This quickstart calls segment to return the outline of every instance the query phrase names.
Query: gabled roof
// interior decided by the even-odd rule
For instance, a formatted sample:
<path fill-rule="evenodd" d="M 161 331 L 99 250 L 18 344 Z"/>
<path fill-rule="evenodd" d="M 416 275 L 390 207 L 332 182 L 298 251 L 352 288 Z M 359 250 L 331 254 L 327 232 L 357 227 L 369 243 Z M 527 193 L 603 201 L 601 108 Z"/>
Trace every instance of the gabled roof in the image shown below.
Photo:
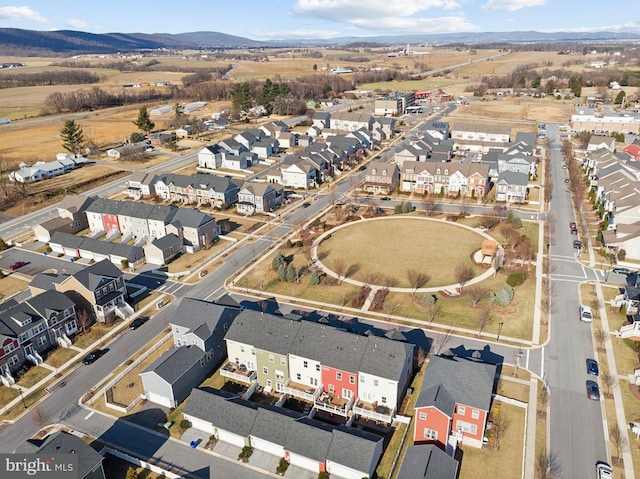
<path fill-rule="evenodd" d="M 74 307 L 74 302 L 63 293 L 53 290 L 48 290 L 25 301 L 29 305 L 44 318 L 49 318 L 52 313 L 60 313 L 70 308 Z"/>
<path fill-rule="evenodd" d="M 171 224 L 178 225 L 178 224 L 184 228 L 198 228 L 210 222 L 215 222 L 215 218 L 200 211 L 192 209 L 179 208 L 172 220 Z"/>
<path fill-rule="evenodd" d="M 383 441 L 382 437 L 353 428 L 344 426 L 340 426 L 333 430 L 333 436 L 326 457 L 326 459 L 341 465 L 345 465 L 358 471 L 368 472 L 375 461 L 376 464 L 382 449 L 377 445 Z"/>
<path fill-rule="evenodd" d="M 285 450 L 322 462 L 326 460 L 327 455 L 333 436 L 331 426 L 312 419 L 304 418 L 291 422 L 286 441 L 284 443 Z"/>
<path fill-rule="evenodd" d="M 459 462 L 434 444 L 427 445 L 409 446 L 407 449 L 398 474 L 396 479 L 456 479 L 459 466 Z"/>
<path fill-rule="evenodd" d="M 290 350 L 301 323 L 287 320 L 275 315 L 260 312 L 247 309 L 239 314 L 236 318 L 225 336 L 225 340 L 235 341 L 239 343 L 251 345 L 258 349 L 284 355 L 288 354 Z"/>
<path fill-rule="evenodd" d="M 123 272 L 110 261 L 105 259 L 87 267 L 71 275 L 86 288 L 91 291 L 94 291 L 105 283 L 113 280 L 117 278 L 123 277 Z"/>
<path fill-rule="evenodd" d="M 63 199 L 57 206 L 58 210 L 64 210 L 70 213 L 75 213 L 84 211 L 94 200 L 94 198 L 82 195 L 76 194 L 67 194 Z"/>
<path fill-rule="evenodd" d="M 32 454 L 37 453 L 43 455 L 76 454 L 78 462 L 78 471 L 74 471 L 75 477 L 82 479 L 100 464 L 104 458 L 80 438 L 64 431 L 58 431 L 49 435 L 43 440 L 30 439 L 21 445 L 16 450 L 17 453 L 28 453 Z"/>
<path fill-rule="evenodd" d="M 277 444 L 284 445 L 288 436 L 291 423 L 295 420 L 307 416 L 303 414 L 283 408 L 278 408 L 274 410 L 261 407 L 258 411 L 251 431 L 251 435 L 260 438 L 264 439 Z"/>
<path fill-rule="evenodd" d="M 141 374 L 154 373 L 171 385 L 173 384 L 203 356 L 204 352 L 195 345 L 173 347 L 166 351 L 157 359 L 148 366 Z"/>
<path fill-rule="evenodd" d="M 424 377 L 420 394 L 416 403 L 416 408 L 431 406 L 442 407 L 442 411 L 452 417 L 453 413 L 450 403 L 452 400 L 456 403 L 488 411 L 490 407 L 494 385 L 497 366 L 492 364 L 461 358 L 448 359 L 441 356 L 433 356 L 429 362 Z"/>
<path fill-rule="evenodd" d="M 171 247 L 177 243 L 182 241 L 181 238 L 173 233 L 170 233 L 166 235 L 156 239 L 152 243 L 153 245 L 161 250 Z"/>
<path fill-rule="evenodd" d="M 209 421 L 216 427 L 239 435 L 245 438 L 249 436 L 258 412 L 259 404 L 243 400 L 236 395 L 222 391 L 207 388 L 207 390 L 196 388 L 191 391 L 191 393 L 182 413 Z"/>
<path fill-rule="evenodd" d="M 235 317 L 238 313 L 237 310 L 229 309 L 224 306 L 193 298 L 183 297 L 178 300 L 176 309 L 172 317 L 169 322 L 171 324 L 186 328 L 190 331 L 194 332 L 198 329 L 201 334 L 206 334 L 205 338 L 199 335 L 202 339 L 208 338 L 213 332 L 221 321 L 226 322 L 227 319 Z M 200 329 L 204 324 L 206 331 Z"/>
<path fill-rule="evenodd" d="M 32 286 L 35 288 L 46 290 L 51 289 L 55 289 L 55 284 L 59 284 L 65 280 L 69 276 L 67 275 L 56 274 L 50 273 L 38 273 L 31 281 L 29 284 L 30 288 Z"/>
<path fill-rule="evenodd" d="M 527 186 L 528 182 L 528 174 L 526 173 L 515 172 L 507 171 L 503 171 L 498 175 L 497 183 L 505 182 L 509 185 Z"/>

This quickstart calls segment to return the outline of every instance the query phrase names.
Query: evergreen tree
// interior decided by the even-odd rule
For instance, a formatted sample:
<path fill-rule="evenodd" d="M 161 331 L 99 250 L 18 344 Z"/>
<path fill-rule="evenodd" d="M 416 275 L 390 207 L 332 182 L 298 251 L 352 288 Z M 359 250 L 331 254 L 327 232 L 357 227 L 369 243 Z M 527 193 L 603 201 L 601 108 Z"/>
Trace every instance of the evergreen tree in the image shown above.
<path fill-rule="evenodd" d="M 281 264 L 284 263 L 285 259 L 283 253 L 279 251 L 274 257 L 272 261 L 272 269 L 277 271 Z"/>
<path fill-rule="evenodd" d="M 155 128 L 155 123 L 151 121 L 146 107 L 141 107 L 139 111 L 137 119 L 133 123 L 146 135 Z"/>
<path fill-rule="evenodd" d="M 251 105 L 251 93 L 250 84 L 247 82 L 243 82 L 241 83 L 236 83 L 233 87 L 231 91 L 232 103 L 233 108 L 238 111 L 240 110 L 249 108 Z"/>
<path fill-rule="evenodd" d="M 82 146 L 84 142 L 84 135 L 81 127 L 72 120 L 66 120 L 60 134 L 64 149 L 77 156 L 81 151 Z"/>
<path fill-rule="evenodd" d="M 286 264 L 282 263 L 278 266 L 277 273 L 277 278 L 282 281 L 283 280 L 286 278 L 286 270 L 285 265 Z"/>
<path fill-rule="evenodd" d="M 318 272 L 317 271 L 313 271 L 310 277 L 310 284 L 313 285 L 318 285 L 320 282 L 320 276 Z"/>
<path fill-rule="evenodd" d="M 130 143 L 134 144 L 140 142 L 144 141 L 145 138 L 143 134 L 138 132 L 135 132 L 131 134 L 129 139 Z"/>
<path fill-rule="evenodd" d="M 295 266 L 291 263 L 290 263 L 287 269 L 286 274 L 286 280 L 289 282 L 293 282 L 297 281 L 297 272 Z"/>

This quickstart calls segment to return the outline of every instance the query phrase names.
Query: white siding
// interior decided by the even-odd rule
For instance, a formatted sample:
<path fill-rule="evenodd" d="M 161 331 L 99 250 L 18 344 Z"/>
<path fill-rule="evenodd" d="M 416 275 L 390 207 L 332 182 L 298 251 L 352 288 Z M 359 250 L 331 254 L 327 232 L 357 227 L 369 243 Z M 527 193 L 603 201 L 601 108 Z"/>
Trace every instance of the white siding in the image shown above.
<path fill-rule="evenodd" d="M 362 471 L 358 471 L 336 463 L 327 460 L 327 470 L 332 476 L 335 475 L 345 479 L 361 479 L 364 477 L 368 477 L 368 472 Z"/>
<path fill-rule="evenodd" d="M 313 459 L 293 453 L 289 453 L 289 460 L 290 464 L 298 466 L 316 473 L 320 473 L 320 463 Z"/>
<path fill-rule="evenodd" d="M 255 370 L 256 365 L 256 361 L 255 356 L 252 355 L 252 346 L 239 343 L 232 341 L 227 340 L 227 354 L 230 362 L 235 362 L 245 365 L 248 369 Z M 244 349 L 244 352 L 241 350 Z"/>
<path fill-rule="evenodd" d="M 365 373 L 359 372 L 358 377 L 358 394 L 360 399 L 370 403 L 376 402 L 380 405 L 386 406 L 393 410 L 397 406 L 398 386 L 397 382 L 384 378 Z M 382 398 L 386 398 L 386 402 L 382 402 Z"/>
<path fill-rule="evenodd" d="M 258 450 L 280 457 L 284 457 L 284 446 L 273 443 L 264 439 L 253 436 L 250 436 L 251 446 Z"/>
<path fill-rule="evenodd" d="M 292 381 L 303 384 L 315 387 L 319 386 L 321 383 L 321 371 L 316 371 L 316 365 L 320 365 L 319 361 L 310 360 L 310 359 L 292 355 L 289 355 L 289 365 L 290 377 Z M 307 363 L 307 368 L 304 367 L 305 360 Z M 300 379 L 297 378 L 297 374 L 300 374 Z"/>
<path fill-rule="evenodd" d="M 171 398 L 168 398 L 161 394 L 150 391 L 146 393 L 146 399 L 156 404 L 169 408 L 175 407 L 175 404 Z"/>

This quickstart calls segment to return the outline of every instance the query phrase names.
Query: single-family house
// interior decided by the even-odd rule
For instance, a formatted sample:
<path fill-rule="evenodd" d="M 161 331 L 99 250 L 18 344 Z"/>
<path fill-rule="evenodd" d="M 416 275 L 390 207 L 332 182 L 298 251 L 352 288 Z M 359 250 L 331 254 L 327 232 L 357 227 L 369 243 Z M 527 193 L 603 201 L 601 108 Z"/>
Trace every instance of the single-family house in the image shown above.
<path fill-rule="evenodd" d="M 588 143 L 587 147 L 587 151 L 595 151 L 601 148 L 604 148 L 613 153 L 615 150 L 615 138 L 606 136 L 592 135 Z"/>
<path fill-rule="evenodd" d="M 279 143 L 277 139 L 270 137 L 265 137 L 256 141 L 252 144 L 250 149 L 252 153 L 254 153 L 261 159 L 266 159 L 279 152 Z"/>
<path fill-rule="evenodd" d="M 146 140 L 141 142 L 133 143 L 128 143 L 124 145 L 114 148 L 107 150 L 107 156 L 110 158 L 117 159 L 124 158 L 138 154 L 144 152 L 149 145 Z"/>
<path fill-rule="evenodd" d="M 210 145 L 204 147 L 198 151 L 198 167 L 204 169 L 209 169 L 214 170 L 220 168 L 226 151 L 217 145 Z"/>
<path fill-rule="evenodd" d="M 281 135 L 284 133 L 289 133 L 289 127 L 285 122 L 278 120 L 275 121 L 271 122 L 260 126 L 260 128 L 264 133 L 264 134 L 268 136 L 279 140 Z"/>
<path fill-rule="evenodd" d="M 531 177 L 535 176 L 537 167 L 537 159 L 533 156 L 527 155 L 500 153 L 498 156 L 498 171 L 499 173 L 507 171 L 526 174 Z"/>
<path fill-rule="evenodd" d="M 376 117 L 374 120 L 372 129 L 379 128 L 384 132 L 386 138 L 391 138 L 395 133 L 395 118 L 389 117 Z"/>
<path fill-rule="evenodd" d="M 166 407 L 174 408 L 186 398 L 222 361 L 226 355 L 223 338 L 239 311 L 205 301 L 184 297 L 179 300 L 173 316 L 169 321 L 172 329 L 174 347 L 163 354 L 140 374 L 145 396 L 148 400 Z"/>
<path fill-rule="evenodd" d="M 528 174 L 508 171 L 500 173 L 495 184 L 496 188 L 496 201 L 503 201 L 509 203 L 525 203 L 528 192 Z"/>
<path fill-rule="evenodd" d="M 497 366 L 472 359 L 458 358 L 446 358 L 442 356 L 433 356 L 429 362 L 415 406 L 415 423 L 413 438 L 415 444 L 432 443 L 443 449 L 450 445 L 455 446 L 459 442 L 478 448 L 482 447 L 488 417 L 491 406 L 494 389 Z"/>
<path fill-rule="evenodd" d="M 227 153 L 239 156 L 242 152 L 249 151 L 249 148 L 243 144 L 239 142 L 234 138 L 230 138 L 232 139 L 221 140 L 218 144 L 221 148 L 225 150 Z"/>
<path fill-rule="evenodd" d="M 364 189 L 365 191 L 373 193 L 388 194 L 394 191 L 397 187 L 399 183 L 399 171 L 398 166 L 394 163 L 390 163 L 379 161 L 371 161 L 367 167 L 365 176 Z"/>
<path fill-rule="evenodd" d="M 279 148 L 284 149 L 292 148 L 298 145 L 298 133 L 294 132 L 283 132 L 278 136 Z"/>
<path fill-rule="evenodd" d="M 171 221 L 166 227 L 167 234 L 172 233 L 182 238 L 187 252 L 193 252 L 210 246 L 219 235 L 219 230 L 215 218 L 196 209 L 190 209 L 180 208 L 176 212 Z"/>
<path fill-rule="evenodd" d="M 59 231 L 71 234 L 75 234 L 87 228 L 88 224 L 87 218 L 85 212 L 86 208 L 93 202 L 93 198 L 87 197 L 83 195 L 66 195 L 57 207 L 58 216 L 34 226 L 33 231 L 38 241 L 48 242 L 54 232 Z"/>
<path fill-rule="evenodd" d="M 307 189 L 315 187 L 320 183 L 320 168 L 309 159 L 297 157 L 288 157 L 283 162 L 280 172 L 279 180 L 275 176 L 270 179 L 278 182 L 285 187 L 301 189 Z"/>
<path fill-rule="evenodd" d="M 175 133 L 153 133 L 148 136 L 148 139 L 151 145 L 161 147 L 165 145 L 169 141 L 173 141 L 177 139 Z"/>
<path fill-rule="evenodd" d="M 132 200 L 138 200 L 143 198 L 147 199 L 155 196 L 155 190 L 154 185 L 157 179 L 156 175 L 152 173 L 142 172 L 134 172 L 127 181 L 127 188 L 126 193 Z"/>
<path fill-rule="evenodd" d="M 66 455 L 63 457 L 73 457 L 74 461 L 71 465 L 73 469 L 72 476 L 78 479 L 105 479 L 105 475 L 102 463 L 105 458 L 97 452 L 88 444 L 79 437 L 63 430 L 59 430 L 48 435 L 43 439 L 29 439 L 15 450 L 17 454 L 37 454 L 43 458 L 53 457 L 61 455 Z M 68 466 L 63 462 L 55 465 Z M 56 474 L 60 474 L 64 475 L 66 474 L 61 472 Z M 71 469 L 67 469 L 71 475 Z"/>

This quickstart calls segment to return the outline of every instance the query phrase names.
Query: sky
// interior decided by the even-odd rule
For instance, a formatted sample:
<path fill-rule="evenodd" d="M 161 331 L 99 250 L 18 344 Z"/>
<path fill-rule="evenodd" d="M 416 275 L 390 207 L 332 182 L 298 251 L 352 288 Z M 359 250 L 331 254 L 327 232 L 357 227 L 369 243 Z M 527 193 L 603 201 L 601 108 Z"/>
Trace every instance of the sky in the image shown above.
<path fill-rule="evenodd" d="M 174 0 L 139 0 L 134 2 L 121 0 L 34 0 L 6 5 L 7 0 L 0 0 L 0 28 L 16 28 L 32 30 L 76 30 L 93 33 L 181 33 L 201 31 L 213 31 L 259 40 L 313 38 L 330 38 L 344 36 L 364 37 L 378 35 L 471 32 L 524 31 L 533 30 L 545 32 L 564 31 L 623 31 L 640 33 L 640 20 L 635 19 L 632 12 L 638 12 L 636 0 L 618 0 L 608 14 L 602 16 L 602 2 L 594 0 L 234 0 L 211 0 L 182 2 Z"/>

